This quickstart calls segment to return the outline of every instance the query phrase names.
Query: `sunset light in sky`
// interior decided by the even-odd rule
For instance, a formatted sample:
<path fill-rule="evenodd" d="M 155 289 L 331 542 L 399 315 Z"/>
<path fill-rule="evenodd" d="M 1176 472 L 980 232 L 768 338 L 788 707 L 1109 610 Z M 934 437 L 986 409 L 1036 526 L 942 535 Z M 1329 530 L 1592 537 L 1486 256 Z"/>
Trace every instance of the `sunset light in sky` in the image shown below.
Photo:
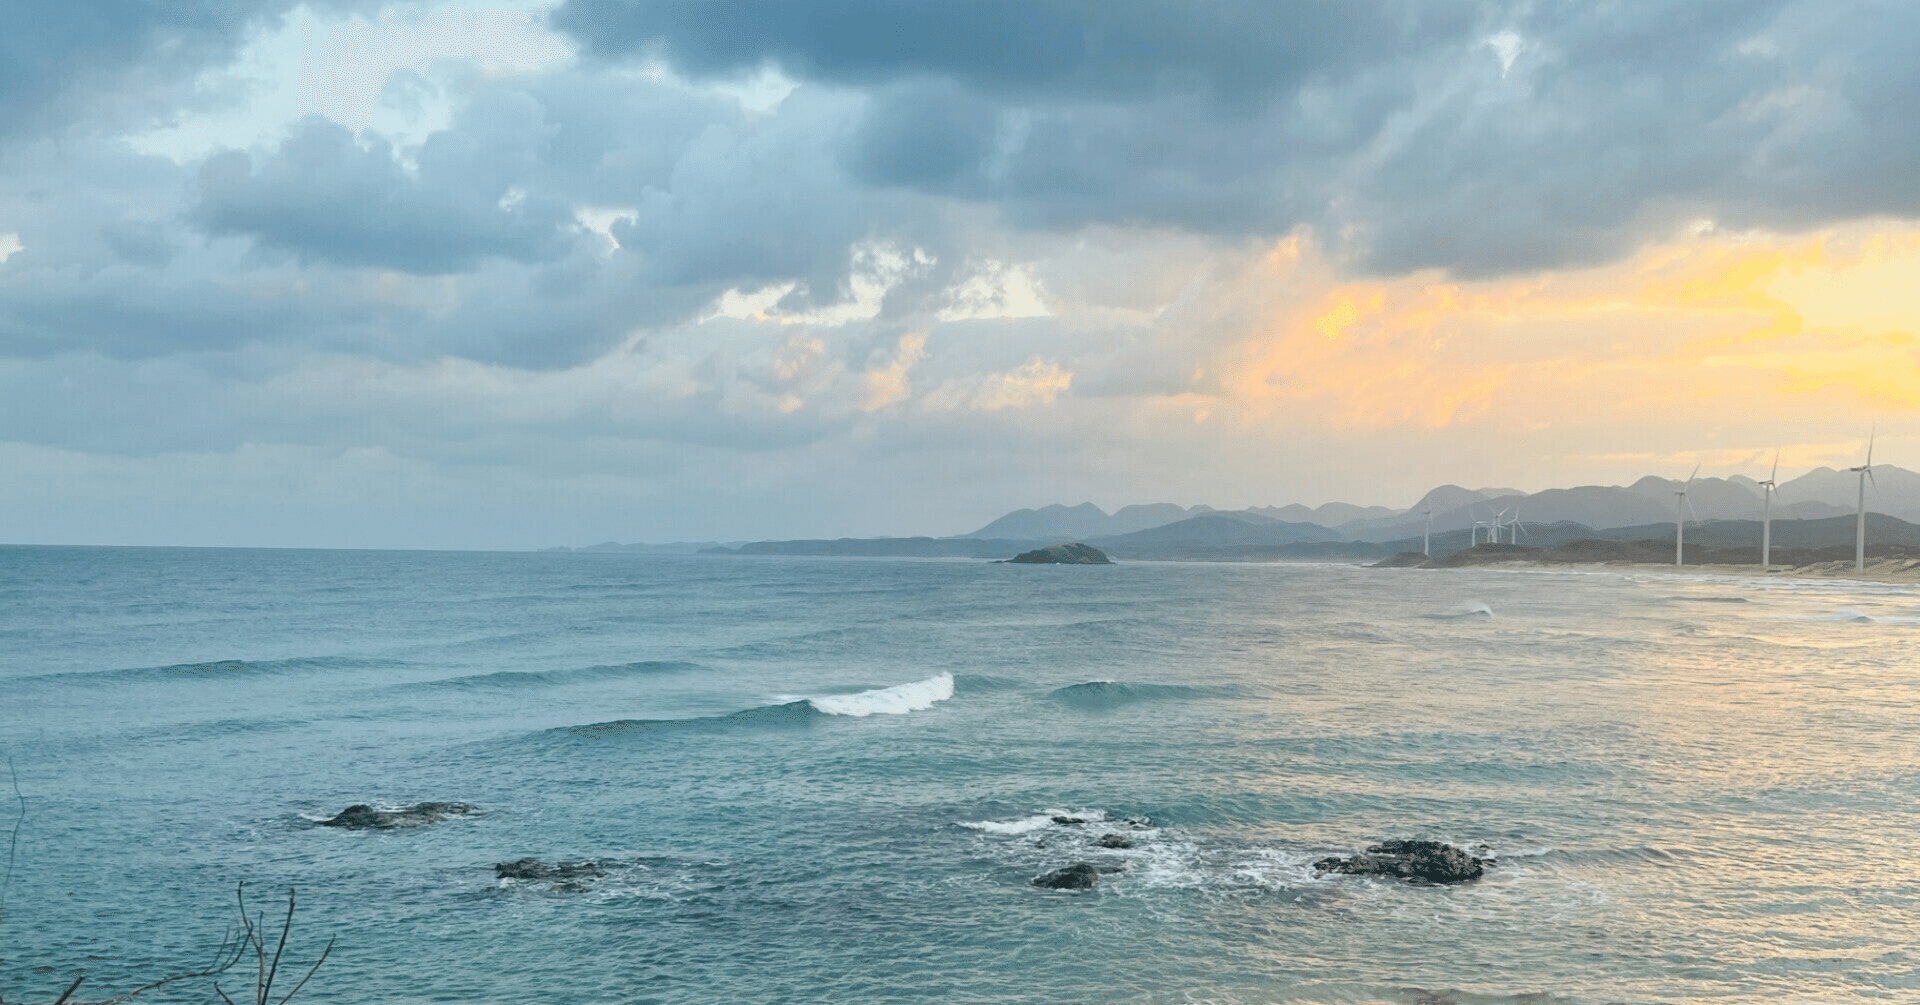
<path fill-rule="evenodd" d="M 1761 476 L 1778 448 L 1783 472 L 1856 463 L 1871 429 L 1878 461 L 1920 469 L 1920 73 L 1911 55 L 1920 8 L 1898 4 L 1452 4 L 703 3 L 582 0 L 473 10 L 436 4 L 202 0 L 44 13 L 14 27 L 0 110 L 0 465 L 0 541 L 77 543 L 460 547 L 964 533 L 1013 508 L 1051 503 L 1410 504 L 1439 483 L 1536 489 L 1687 474 Z"/>

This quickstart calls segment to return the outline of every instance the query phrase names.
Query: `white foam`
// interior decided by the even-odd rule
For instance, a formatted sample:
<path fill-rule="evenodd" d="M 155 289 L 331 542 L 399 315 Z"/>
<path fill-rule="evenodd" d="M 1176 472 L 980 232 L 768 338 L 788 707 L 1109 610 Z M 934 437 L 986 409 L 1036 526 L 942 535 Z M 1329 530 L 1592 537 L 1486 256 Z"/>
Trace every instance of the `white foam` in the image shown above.
<path fill-rule="evenodd" d="M 901 714 L 931 707 L 934 703 L 953 697 L 954 681 L 951 673 L 943 673 L 924 680 L 843 696 L 822 697 L 808 699 L 814 708 L 826 714 L 862 717 L 873 714 Z"/>
<path fill-rule="evenodd" d="M 960 822 L 959 826 L 987 833 L 1010 836 L 1023 834 L 1052 826 L 1055 816 L 1076 819 L 1090 823 L 1104 822 L 1107 818 L 1102 810 L 1078 810 L 1048 809 L 1034 815 L 1011 821 L 984 821 Z"/>

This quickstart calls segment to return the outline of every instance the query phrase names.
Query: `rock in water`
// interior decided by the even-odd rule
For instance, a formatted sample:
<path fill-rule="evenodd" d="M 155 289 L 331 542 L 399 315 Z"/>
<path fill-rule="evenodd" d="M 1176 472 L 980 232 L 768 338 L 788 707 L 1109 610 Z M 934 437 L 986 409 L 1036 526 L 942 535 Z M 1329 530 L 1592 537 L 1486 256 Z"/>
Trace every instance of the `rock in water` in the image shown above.
<path fill-rule="evenodd" d="M 1034 885 L 1051 889 L 1087 889 L 1098 885 L 1100 871 L 1091 864 L 1082 862 L 1046 874 L 1036 878 L 1032 881 Z"/>
<path fill-rule="evenodd" d="M 1133 849 L 1135 845 L 1132 839 L 1116 833 L 1106 833 L 1094 843 L 1102 848 L 1117 849 Z"/>
<path fill-rule="evenodd" d="M 1491 860 L 1476 858 L 1461 849 L 1441 842 L 1420 840 L 1395 840 L 1369 846 L 1364 854 L 1348 858 L 1330 857 L 1315 862 L 1312 867 L 1319 871 L 1358 875 L 1381 875 L 1398 877 L 1425 884 L 1451 884 L 1479 878 Z"/>
<path fill-rule="evenodd" d="M 454 802 L 421 802 L 399 810 L 377 810 L 365 804 L 357 804 L 348 807 L 332 818 L 321 822 L 321 826 L 342 827 L 353 829 L 390 829 L 420 826 L 474 812 L 477 808 L 469 804 Z"/>
<path fill-rule="evenodd" d="M 529 856 L 507 863 L 494 864 L 497 878 L 503 879 L 546 880 L 570 880 L 586 877 L 605 876 L 605 870 L 597 863 L 591 861 L 579 862 L 559 862 L 549 865 Z"/>
<path fill-rule="evenodd" d="M 1055 545 L 1017 555 L 1010 562 L 1026 564 L 1114 564 L 1108 556 L 1098 549 L 1083 543 L 1073 543 Z"/>

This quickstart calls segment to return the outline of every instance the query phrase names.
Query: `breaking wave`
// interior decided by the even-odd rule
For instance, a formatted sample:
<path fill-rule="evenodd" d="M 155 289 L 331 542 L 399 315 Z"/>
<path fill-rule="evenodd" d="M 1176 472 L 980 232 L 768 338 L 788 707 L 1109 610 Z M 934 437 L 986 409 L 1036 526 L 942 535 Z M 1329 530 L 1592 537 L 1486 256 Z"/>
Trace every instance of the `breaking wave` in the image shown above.
<path fill-rule="evenodd" d="M 942 673 L 933 677 L 911 683 L 859 692 L 855 694 L 807 699 L 813 707 L 824 714 L 859 717 L 875 714 L 899 714 L 931 707 L 934 703 L 953 697 L 955 684 L 951 673 Z"/>
<path fill-rule="evenodd" d="M 1481 601 L 1469 601 L 1452 610 L 1427 614 L 1426 618 L 1444 620 L 1454 620 L 1492 617 L 1493 613 L 1489 605 Z"/>
<path fill-rule="evenodd" d="M 901 714 L 927 708 L 954 695 L 954 681 L 951 674 L 943 673 L 924 680 L 845 695 L 799 699 L 720 715 L 668 720 L 629 719 L 562 728 L 551 733 L 605 736 L 632 733 L 666 732 L 749 726 L 806 726 L 826 717 L 863 717 L 875 714 Z"/>

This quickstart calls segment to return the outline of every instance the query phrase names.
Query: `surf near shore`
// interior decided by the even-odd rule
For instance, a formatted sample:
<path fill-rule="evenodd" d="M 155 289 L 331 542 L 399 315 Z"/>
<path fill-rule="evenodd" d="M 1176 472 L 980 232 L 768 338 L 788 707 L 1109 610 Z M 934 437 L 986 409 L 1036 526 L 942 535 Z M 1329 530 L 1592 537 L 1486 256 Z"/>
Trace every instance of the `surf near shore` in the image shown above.
<path fill-rule="evenodd" d="M 1410 568 L 1433 569 L 1502 567 L 1523 568 L 1550 568 L 1585 567 L 1634 573 L 1828 579 L 1897 584 L 1920 584 L 1920 549 L 1897 546 L 1869 547 L 1864 569 L 1856 569 L 1852 547 L 1805 549 L 1774 549 L 1770 565 L 1761 566 L 1757 548 L 1715 549 L 1686 546 L 1683 565 L 1673 563 L 1673 544 L 1654 541 L 1622 542 L 1587 540 L 1549 548 L 1484 543 L 1465 550 L 1432 558 L 1417 552 L 1405 552 L 1375 564 L 1373 568 Z"/>

